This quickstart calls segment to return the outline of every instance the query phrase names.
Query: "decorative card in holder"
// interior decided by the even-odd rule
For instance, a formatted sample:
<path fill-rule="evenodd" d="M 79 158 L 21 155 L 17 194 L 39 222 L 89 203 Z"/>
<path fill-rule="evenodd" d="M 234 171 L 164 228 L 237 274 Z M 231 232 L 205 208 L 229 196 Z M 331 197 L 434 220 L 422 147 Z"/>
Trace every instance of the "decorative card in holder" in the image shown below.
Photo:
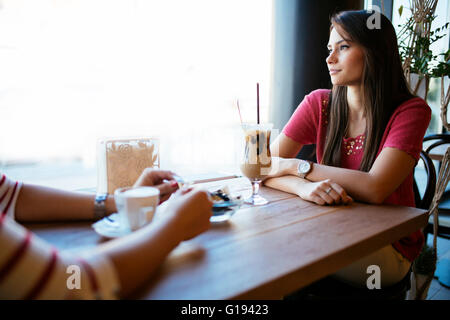
<path fill-rule="evenodd" d="M 97 177 L 98 177 L 97 192 L 102 193 L 114 194 L 114 192 L 117 188 L 128 187 L 134 184 L 145 168 L 152 167 L 160 168 L 159 149 L 159 139 L 155 138 L 138 138 L 134 139 L 115 139 L 99 141 L 97 149 L 98 153 L 97 162 L 98 162 Z"/>

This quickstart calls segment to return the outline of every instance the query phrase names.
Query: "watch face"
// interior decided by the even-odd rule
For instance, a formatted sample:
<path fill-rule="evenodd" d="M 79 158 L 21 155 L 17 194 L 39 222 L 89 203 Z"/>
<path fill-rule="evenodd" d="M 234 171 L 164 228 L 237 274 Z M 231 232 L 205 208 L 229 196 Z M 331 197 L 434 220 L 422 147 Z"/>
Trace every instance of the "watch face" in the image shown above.
<path fill-rule="evenodd" d="M 300 173 L 307 173 L 310 169 L 310 163 L 306 161 L 301 161 L 300 165 L 299 163 L 299 168 L 298 168 Z"/>

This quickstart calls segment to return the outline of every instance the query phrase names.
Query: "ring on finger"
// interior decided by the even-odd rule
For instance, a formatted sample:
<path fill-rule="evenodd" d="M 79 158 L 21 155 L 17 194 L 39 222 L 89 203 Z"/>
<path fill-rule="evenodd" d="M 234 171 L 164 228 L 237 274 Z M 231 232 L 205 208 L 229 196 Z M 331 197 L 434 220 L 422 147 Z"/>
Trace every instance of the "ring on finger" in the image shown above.
<path fill-rule="evenodd" d="M 325 193 L 328 194 L 331 192 L 332 188 L 333 187 L 329 187 L 326 191 L 325 189 Z"/>

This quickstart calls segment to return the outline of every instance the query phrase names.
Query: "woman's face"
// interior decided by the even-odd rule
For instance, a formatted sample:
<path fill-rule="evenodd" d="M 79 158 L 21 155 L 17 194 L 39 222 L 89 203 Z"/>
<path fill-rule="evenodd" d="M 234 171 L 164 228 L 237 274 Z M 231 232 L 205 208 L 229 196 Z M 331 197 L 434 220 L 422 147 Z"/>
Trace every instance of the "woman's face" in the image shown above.
<path fill-rule="evenodd" d="M 327 47 L 329 51 L 329 55 L 326 60 L 326 61 L 331 79 L 332 85 L 347 86 L 357 85 L 361 84 L 364 65 L 364 51 L 361 46 L 341 36 L 335 28 L 333 28 L 330 34 L 329 41 Z"/>

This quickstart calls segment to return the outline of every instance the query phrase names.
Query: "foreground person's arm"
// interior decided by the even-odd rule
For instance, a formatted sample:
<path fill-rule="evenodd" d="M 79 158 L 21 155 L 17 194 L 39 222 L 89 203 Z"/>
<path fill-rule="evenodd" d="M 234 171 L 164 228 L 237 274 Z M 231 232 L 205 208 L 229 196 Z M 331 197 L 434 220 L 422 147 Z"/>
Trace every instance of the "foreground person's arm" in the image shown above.
<path fill-rule="evenodd" d="M 23 184 L 20 190 L 17 201 L 15 212 L 15 219 L 20 222 L 64 221 L 75 220 L 94 220 L 94 203 L 95 195 L 86 193 L 67 191 L 37 185 Z M 173 173 L 169 171 L 145 169 L 134 186 L 153 186 L 160 189 L 161 201 L 165 201 L 177 189 L 177 185 L 173 178 Z M 113 195 L 109 195 L 105 203 L 106 210 L 106 214 L 110 214 L 116 211 Z"/>
<path fill-rule="evenodd" d="M 181 195 L 171 201 L 165 211 L 165 217 L 139 230 L 126 238 L 114 240 L 107 243 L 96 249 L 95 254 L 103 254 L 110 258 L 114 265 L 118 276 L 121 288 L 120 297 L 126 297 L 151 277 L 154 272 L 160 265 L 166 257 L 180 242 L 191 238 L 207 230 L 210 225 L 209 219 L 211 215 L 212 203 L 209 199 L 207 193 L 203 191 L 192 191 L 185 195 Z"/>
<path fill-rule="evenodd" d="M 170 252 L 174 248 L 182 241 L 190 238 L 208 229 L 212 203 L 204 192 L 196 191 L 178 197 L 168 205 L 162 217 L 153 223 L 128 236 L 102 244 L 91 250 L 81 252 L 77 255 L 61 252 L 13 220 L 14 202 L 7 197 L 0 200 L 0 299 L 115 299 L 119 297 L 126 297 L 140 285 L 145 283 Z M 12 190 L 13 182 L 7 180 L 2 189 Z M 6 194 L 12 195 L 11 191 Z"/>

